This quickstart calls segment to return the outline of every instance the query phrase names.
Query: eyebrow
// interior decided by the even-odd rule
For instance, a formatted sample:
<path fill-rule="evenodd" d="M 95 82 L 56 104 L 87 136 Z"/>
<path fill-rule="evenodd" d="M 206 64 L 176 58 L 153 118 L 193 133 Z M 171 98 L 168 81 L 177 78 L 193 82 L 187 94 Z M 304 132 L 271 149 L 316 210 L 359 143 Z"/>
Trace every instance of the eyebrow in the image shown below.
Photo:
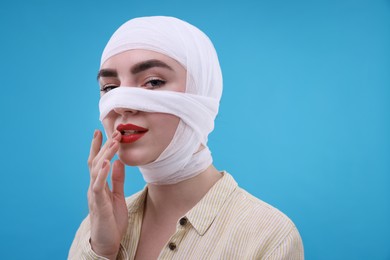
<path fill-rule="evenodd" d="M 117 77 L 117 73 L 116 70 L 110 69 L 103 69 L 99 70 L 99 71 L 97 75 L 97 80 L 98 80 L 102 77 Z"/>
<path fill-rule="evenodd" d="M 153 60 L 149 60 L 138 63 L 133 66 L 130 71 L 133 74 L 137 74 L 141 72 L 145 71 L 154 67 L 159 67 L 168 69 L 173 71 L 173 70 L 170 66 L 163 62 L 159 60 L 151 59 Z M 102 69 L 98 71 L 97 80 L 98 80 L 102 77 L 117 77 L 117 71 L 113 69 Z"/>
<path fill-rule="evenodd" d="M 171 70 L 173 70 L 170 66 L 163 62 L 159 60 L 157 60 L 151 59 L 153 60 L 148 60 L 137 64 L 135 65 L 131 68 L 131 72 L 132 74 L 136 74 L 144 71 L 154 67 L 160 67 L 165 68 Z"/>

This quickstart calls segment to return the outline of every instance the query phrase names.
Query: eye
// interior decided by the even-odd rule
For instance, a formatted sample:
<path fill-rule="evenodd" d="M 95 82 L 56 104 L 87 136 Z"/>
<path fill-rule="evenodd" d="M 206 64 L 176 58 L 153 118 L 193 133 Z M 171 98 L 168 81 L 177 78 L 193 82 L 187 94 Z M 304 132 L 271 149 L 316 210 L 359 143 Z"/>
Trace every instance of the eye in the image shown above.
<path fill-rule="evenodd" d="M 114 84 L 107 84 L 102 86 L 100 91 L 104 93 L 106 93 L 113 89 L 117 88 L 118 86 Z"/>
<path fill-rule="evenodd" d="M 146 82 L 146 83 L 141 86 L 148 89 L 155 89 L 161 87 L 165 85 L 166 81 L 163 80 L 158 78 L 152 78 L 147 81 Z"/>

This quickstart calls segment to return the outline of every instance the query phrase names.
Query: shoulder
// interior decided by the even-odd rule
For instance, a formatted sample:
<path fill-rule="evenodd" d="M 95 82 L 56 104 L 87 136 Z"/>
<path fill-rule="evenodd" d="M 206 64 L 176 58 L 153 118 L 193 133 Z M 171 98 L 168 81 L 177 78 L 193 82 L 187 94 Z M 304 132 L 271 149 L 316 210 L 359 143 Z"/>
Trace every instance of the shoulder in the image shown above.
<path fill-rule="evenodd" d="M 224 185 L 225 187 L 229 187 L 230 191 L 228 191 L 229 195 L 225 199 L 224 207 L 229 213 L 233 215 L 237 218 L 245 220 L 254 225 L 259 225 L 263 228 L 273 228 L 277 227 L 284 228 L 291 228 L 295 227 L 294 223 L 282 212 L 273 206 L 258 198 L 254 196 L 242 188 L 238 185 L 230 174 L 225 173 L 226 181 Z M 215 193 L 223 199 L 223 193 Z"/>
<path fill-rule="evenodd" d="M 289 227 L 295 226 L 293 222 L 285 214 L 275 207 L 260 199 L 254 196 L 242 188 L 238 187 L 234 195 L 233 200 L 241 204 L 244 209 L 245 207 L 247 214 L 248 212 L 248 217 L 255 217 L 258 221 L 263 222 L 267 222 L 273 220 L 274 224 L 291 226 Z"/>
<path fill-rule="evenodd" d="M 278 209 L 249 193 L 245 190 L 237 186 L 226 203 L 223 210 L 228 216 L 230 224 L 236 228 L 235 235 L 238 237 L 245 237 L 249 247 L 255 250 L 257 255 L 265 258 L 274 259 L 273 255 L 280 257 L 280 252 L 288 253 L 289 256 L 298 255 L 290 259 L 301 259 L 303 256 L 303 247 L 300 235 L 295 225 L 291 219 Z"/>
<path fill-rule="evenodd" d="M 239 187 L 232 194 L 227 206 L 239 219 L 242 219 L 242 225 L 248 225 L 252 227 L 257 227 L 263 231 L 266 230 L 274 231 L 278 230 L 286 232 L 295 228 L 295 224 L 282 212 L 276 208 L 249 193 L 245 190 Z"/>

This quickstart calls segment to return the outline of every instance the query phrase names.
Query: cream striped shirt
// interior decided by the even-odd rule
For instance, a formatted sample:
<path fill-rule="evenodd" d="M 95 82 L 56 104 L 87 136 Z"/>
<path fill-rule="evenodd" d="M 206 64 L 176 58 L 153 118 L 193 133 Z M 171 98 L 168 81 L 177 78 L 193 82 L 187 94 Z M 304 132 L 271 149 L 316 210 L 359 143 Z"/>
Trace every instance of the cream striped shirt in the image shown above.
<path fill-rule="evenodd" d="M 178 221 L 176 231 L 161 252 L 158 259 L 287 259 L 304 259 L 303 246 L 299 233 L 292 221 L 282 213 L 268 204 L 258 199 L 239 187 L 230 174 L 224 172 L 224 176 L 213 186 L 197 205 Z M 144 201 L 147 191 L 143 190 L 126 199 L 129 215 L 129 223 L 127 232 L 121 242 L 121 248 L 117 259 L 134 259 L 141 228 Z M 77 232 L 69 253 L 69 259 L 106 259 L 95 254 L 92 250 L 89 243 L 90 233 L 90 222 L 88 216 L 82 223 Z"/>

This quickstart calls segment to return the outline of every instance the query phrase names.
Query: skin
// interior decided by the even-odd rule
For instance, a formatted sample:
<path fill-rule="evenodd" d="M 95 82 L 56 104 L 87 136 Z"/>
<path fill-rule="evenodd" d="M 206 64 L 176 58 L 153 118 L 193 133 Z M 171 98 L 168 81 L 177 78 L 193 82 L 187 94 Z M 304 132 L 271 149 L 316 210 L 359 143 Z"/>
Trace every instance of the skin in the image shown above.
<path fill-rule="evenodd" d="M 92 248 L 97 254 L 114 260 L 118 253 L 121 240 L 127 230 L 128 218 L 124 192 L 125 171 L 124 164 L 131 165 L 141 165 L 155 160 L 161 154 L 171 141 L 180 119 L 172 115 L 157 113 L 149 113 L 127 109 L 115 109 L 102 121 L 108 137 L 107 141 L 102 147 L 103 141 L 102 133 L 96 129 L 92 142 L 88 162 L 90 173 L 90 183 L 88 191 L 88 200 L 91 224 L 91 237 L 90 241 Z M 174 232 L 178 219 L 191 209 L 222 176 L 212 165 L 205 171 L 193 178 L 171 185 L 158 185 L 148 184 L 148 191 L 146 199 L 140 236 L 136 255 L 136 259 L 156 259 L 167 241 Z M 121 86 L 143 87 L 156 91 L 160 90 L 185 91 L 186 69 L 174 60 L 162 54 L 144 50 L 132 50 L 121 53 L 110 58 L 102 65 L 102 69 L 107 70 L 99 74 L 99 81 L 102 95 L 114 87 Z M 115 130 L 118 123 L 132 123 L 148 129 L 147 133 L 135 143 L 127 144 L 120 143 L 121 136 L 119 132 Z M 170 67 L 158 66 L 148 67 L 140 72 L 136 66 L 151 60 L 159 60 Z M 106 180 L 111 170 L 112 189 L 110 190 Z M 120 159 L 111 164 L 110 162 L 116 153 Z"/>

